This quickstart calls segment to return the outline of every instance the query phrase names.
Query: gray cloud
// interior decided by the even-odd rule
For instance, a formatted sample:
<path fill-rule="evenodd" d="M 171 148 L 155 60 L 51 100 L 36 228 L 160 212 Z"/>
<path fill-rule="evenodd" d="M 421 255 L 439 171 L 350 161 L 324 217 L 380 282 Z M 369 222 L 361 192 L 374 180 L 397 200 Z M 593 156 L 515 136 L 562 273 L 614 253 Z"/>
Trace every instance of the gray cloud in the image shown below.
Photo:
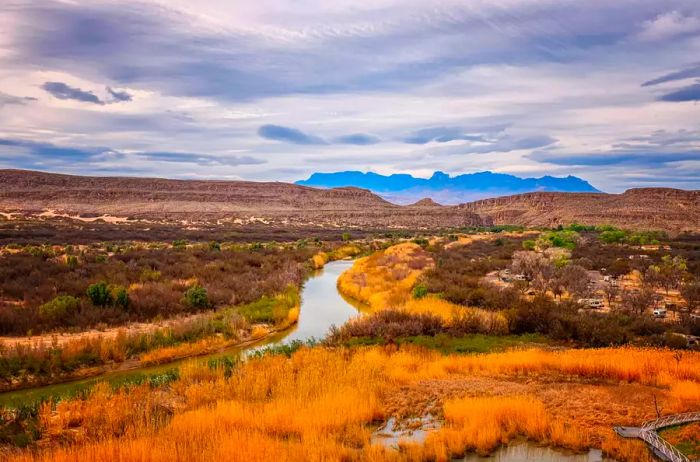
<path fill-rule="evenodd" d="M 308 134 L 294 128 L 276 125 L 269 124 L 259 127 L 258 132 L 259 136 L 266 139 L 290 143 L 302 145 L 318 145 L 327 144 L 327 142 L 321 138 L 314 135 Z"/>
<path fill-rule="evenodd" d="M 642 87 L 657 85 L 663 83 L 697 77 L 700 77 L 700 64 L 682 70 L 666 74 L 654 79 L 647 81 L 642 84 Z"/>
<path fill-rule="evenodd" d="M 378 144 L 381 140 L 375 136 L 361 133 L 355 133 L 357 134 L 344 135 L 333 139 L 334 143 L 339 144 L 360 145 L 358 146 L 367 145 Z"/>
<path fill-rule="evenodd" d="M 267 34 L 235 29 L 216 33 L 191 27 L 193 19 L 182 13 L 144 4 L 127 7 L 120 3 L 95 3 L 83 4 L 48 2 L 20 4 L 15 13 L 25 32 L 15 38 L 18 55 L 38 66 L 45 66 L 86 75 L 99 73 L 114 82 L 145 87 L 176 95 L 209 96 L 232 100 L 253 99 L 275 95 L 367 90 L 399 89 L 435 78 L 450 71 L 481 64 L 507 63 L 513 65 L 544 61 L 562 62 L 585 50 L 612 45 L 637 33 L 638 25 L 658 15 L 658 4 L 650 0 L 638 0 L 633 9 L 625 2 L 597 3 L 583 14 L 567 2 L 539 3 L 536 9 L 527 3 L 510 5 L 508 9 L 485 5 L 473 9 L 461 6 L 421 7 L 414 11 L 395 11 L 391 21 L 377 21 L 369 11 L 360 21 L 374 25 L 359 27 L 339 22 L 328 26 L 320 17 L 309 27 L 282 27 Z M 308 46 L 287 47 L 291 40 Z M 384 59 L 375 59 L 376 50 L 380 50 Z"/>
<path fill-rule="evenodd" d="M 37 98 L 31 97 L 24 97 L 16 96 L 0 92 L 0 107 L 7 105 L 24 105 L 28 103 L 28 102 L 37 101 Z"/>
<path fill-rule="evenodd" d="M 266 139 L 271 140 L 300 145 L 317 145 L 340 144 L 363 146 L 376 144 L 382 141 L 377 137 L 372 135 L 361 133 L 356 133 L 338 136 L 329 141 L 321 137 L 300 130 L 295 128 L 270 124 L 259 127 L 258 132 L 259 136 Z"/>
<path fill-rule="evenodd" d="M 131 162 L 135 160 L 174 163 L 184 163 L 202 166 L 230 166 L 257 165 L 267 163 L 264 160 L 249 156 L 232 156 L 224 154 L 215 155 L 195 153 L 175 152 L 160 152 L 140 151 L 129 153 L 105 147 L 75 147 L 57 146 L 53 144 L 21 140 L 5 139 L 0 139 L 0 158 L 5 154 L 9 154 L 17 159 L 16 166 L 21 168 L 40 169 L 44 168 L 48 165 L 57 166 L 81 165 L 93 169 L 98 168 L 101 163 L 118 161 Z"/>
<path fill-rule="evenodd" d="M 698 83 L 684 87 L 674 91 L 665 94 L 659 97 L 659 100 L 669 102 L 679 102 L 700 101 L 700 81 Z"/>
<path fill-rule="evenodd" d="M 188 163 L 204 166 L 212 166 L 223 165 L 230 166 L 253 165 L 258 165 L 266 163 L 267 161 L 249 156 L 242 156 L 210 155 L 190 153 L 174 152 L 140 152 L 135 154 L 144 160 L 161 162 Z"/>
<path fill-rule="evenodd" d="M 538 151 L 526 156 L 529 158 L 536 161 L 568 166 L 606 166 L 626 164 L 632 164 L 649 168 L 654 168 L 671 163 L 683 161 L 695 161 L 700 160 L 700 152 L 677 152 L 661 153 L 650 151 L 614 151 L 604 152 L 606 153 L 584 154 L 569 154 Z"/>
<path fill-rule="evenodd" d="M 62 82 L 46 82 L 40 87 L 58 99 L 67 100 L 73 100 L 92 103 L 101 105 L 104 104 L 95 94 L 89 91 L 85 91 L 75 87 L 72 87 Z"/>
<path fill-rule="evenodd" d="M 558 142 L 558 140 L 546 135 L 536 135 L 538 136 L 523 137 L 503 136 L 497 139 L 476 143 L 467 143 L 459 145 L 433 149 L 432 152 L 436 154 L 446 154 L 450 155 L 471 154 L 504 153 L 520 150 L 527 150 L 548 147 Z"/>
<path fill-rule="evenodd" d="M 235 3 L 140 0 L 136 2 L 99 1 L 14 0 L 11 8 L 0 8 L 3 53 L 0 59 L 0 87 L 18 95 L 48 80 L 67 86 L 53 93 L 85 104 L 37 104 L 36 111 L 18 105 L 23 100 L 0 98 L 5 138 L 60 140 L 54 147 L 5 146 L 5 163 L 70 166 L 76 173 L 121 167 L 172 175 L 235 175 L 271 179 L 293 179 L 291 168 L 316 169 L 319 162 L 331 162 L 335 168 L 392 171 L 446 170 L 452 172 L 497 169 L 509 172 L 547 172 L 603 175 L 592 180 L 610 190 L 616 189 L 616 170 L 586 166 L 583 156 L 591 146 L 614 146 L 609 152 L 593 152 L 633 166 L 632 153 L 680 157 L 699 151 L 692 134 L 673 131 L 693 127 L 693 104 L 666 104 L 650 99 L 650 92 L 661 101 L 696 101 L 694 82 L 700 63 L 688 62 L 696 53 L 697 37 L 660 30 L 664 18 L 682 18 L 669 26 L 684 26 L 683 18 L 697 18 L 700 12 L 698 0 L 626 0 L 487 2 L 395 2 L 387 0 L 321 9 L 322 0 L 308 0 L 303 8 L 281 1 L 250 3 L 239 11 Z M 566 157 L 566 151 L 583 166 L 543 163 L 523 156 L 534 149 L 545 152 L 536 155 Z M 60 146 L 67 140 L 111 146 L 100 152 Z M 669 130 L 654 140 L 635 135 L 640 126 Z M 126 110 L 95 111 L 95 105 L 126 102 L 139 99 Z M 657 173 L 686 178 L 675 165 Z M 640 33 L 654 26 L 653 40 L 640 40 Z M 482 122 L 503 128 L 478 127 Z M 263 158 L 270 164 L 254 168 Z M 679 84 L 654 87 L 674 80 Z"/>
<path fill-rule="evenodd" d="M 460 127 L 432 127 L 418 130 L 410 134 L 402 140 L 409 144 L 426 144 L 430 142 L 437 142 L 441 143 L 458 140 L 475 141 L 485 141 L 484 136 L 480 134 L 471 134 L 466 132 L 464 128 Z"/>
<path fill-rule="evenodd" d="M 121 91 L 115 90 L 108 86 L 106 90 L 111 96 L 115 102 L 127 102 L 132 101 L 132 95 L 125 91 Z"/>
<path fill-rule="evenodd" d="M 119 91 L 107 86 L 105 90 L 111 99 L 107 100 L 103 100 L 93 93 L 76 87 L 72 87 L 65 83 L 61 82 L 46 82 L 40 87 L 58 99 L 67 100 L 74 100 L 83 102 L 87 102 L 100 105 L 132 101 L 132 95 L 125 91 Z"/>

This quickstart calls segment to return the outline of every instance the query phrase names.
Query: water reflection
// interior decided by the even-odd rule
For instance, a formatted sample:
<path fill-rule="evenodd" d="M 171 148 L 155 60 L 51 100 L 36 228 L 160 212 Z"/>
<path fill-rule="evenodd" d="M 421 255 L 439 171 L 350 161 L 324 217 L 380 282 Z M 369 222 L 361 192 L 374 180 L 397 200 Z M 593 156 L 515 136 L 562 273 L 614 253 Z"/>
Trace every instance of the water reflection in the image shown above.
<path fill-rule="evenodd" d="M 605 458 L 600 450 L 596 449 L 592 449 L 584 454 L 576 454 L 568 453 L 546 447 L 539 447 L 529 443 L 521 443 L 515 445 L 504 447 L 499 449 L 490 456 L 485 457 L 474 454 L 469 454 L 463 458 L 453 459 L 453 462 L 558 462 L 614 462 L 613 459 Z"/>
<path fill-rule="evenodd" d="M 312 338 L 321 338 L 325 336 L 332 325 L 340 326 L 351 318 L 356 316 L 361 312 L 368 309 L 360 303 L 344 297 L 337 290 L 337 281 L 340 274 L 352 266 L 353 261 L 342 260 L 330 262 L 305 283 L 302 293 L 302 302 L 299 319 L 296 325 L 285 332 L 282 341 L 287 342 L 298 340 L 306 340 Z"/>

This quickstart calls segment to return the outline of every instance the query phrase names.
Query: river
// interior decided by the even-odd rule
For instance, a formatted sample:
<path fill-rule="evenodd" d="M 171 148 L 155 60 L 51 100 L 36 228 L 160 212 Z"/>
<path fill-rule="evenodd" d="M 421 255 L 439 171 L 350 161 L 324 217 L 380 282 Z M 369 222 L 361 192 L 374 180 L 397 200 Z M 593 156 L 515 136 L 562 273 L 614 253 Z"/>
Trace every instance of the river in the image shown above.
<path fill-rule="evenodd" d="M 111 372 L 95 377 L 58 384 L 0 393 L 0 406 L 13 406 L 34 401 L 41 398 L 66 396 L 91 387 L 99 382 L 106 381 L 114 385 L 128 381 L 140 375 L 163 373 L 187 361 L 205 361 L 209 359 L 226 355 L 239 355 L 251 350 L 262 348 L 269 345 L 314 338 L 319 339 L 324 337 L 332 325 L 340 326 L 353 317 L 359 315 L 364 306 L 358 302 L 344 298 L 337 290 L 337 280 L 340 274 L 352 266 L 353 261 L 342 260 L 330 262 L 305 282 L 302 292 L 300 315 L 298 322 L 292 327 L 244 348 L 235 347 L 209 355 L 180 360 L 160 365 L 122 371 Z"/>
<path fill-rule="evenodd" d="M 79 390 L 88 388 L 103 380 L 115 385 L 138 375 L 161 373 L 188 361 L 200 361 L 225 355 L 238 355 L 273 344 L 324 337 L 332 325 L 339 326 L 367 309 L 364 305 L 344 297 L 337 291 L 337 280 L 341 273 L 351 267 L 353 261 L 331 261 L 322 269 L 316 272 L 304 285 L 299 319 L 296 325 L 280 333 L 244 348 L 233 348 L 215 354 L 182 360 L 162 365 L 120 372 L 114 372 L 88 379 L 0 394 L 0 405 L 15 405 L 22 402 L 30 402 L 42 397 L 61 396 L 74 393 Z M 592 450 L 584 454 L 571 454 L 544 447 L 539 447 L 529 443 L 521 443 L 511 446 L 503 447 L 487 458 L 471 454 L 454 461 L 473 462 L 607 462 L 612 460 L 602 457 L 600 450 Z M 390 447 L 403 437 L 387 435 L 382 444 Z M 427 432 L 418 430 L 414 436 L 413 440 L 421 440 Z"/>

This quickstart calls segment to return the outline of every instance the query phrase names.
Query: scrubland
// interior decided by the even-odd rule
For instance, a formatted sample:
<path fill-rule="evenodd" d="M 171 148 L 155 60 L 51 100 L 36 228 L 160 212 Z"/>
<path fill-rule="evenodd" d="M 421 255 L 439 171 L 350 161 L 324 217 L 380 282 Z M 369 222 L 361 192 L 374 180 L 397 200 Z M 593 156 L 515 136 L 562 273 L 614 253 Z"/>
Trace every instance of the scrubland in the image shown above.
<path fill-rule="evenodd" d="M 129 360 L 129 367 L 161 363 L 209 352 L 239 343 L 258 339 L 288 327 L 298 321 L 301 285 L 312 269 L 332 260 L 350 257 L 363 251 L 355 244 L 326 245 L 302 242 L 289 246 L 198 244 L 176 241 L 171 244 L 161 243 L 120 245 L 12 247 L 0 259 L 0 332 L 16 335 L 0 339 L 0 389 L 14 389 L 97 374 L 114 368 Z M 47 330 L 52 333 L 22 337 L 21 332 L 35 334 Z"/>
<path fill-rule="evenodd" d="M 42 437 L 35 450 L 15 450 L 5 454 L 9 460 L 226 460 L 351 461 L 446 461 L 467 451 L 487 452 L 516 438 L 578 450 L 595 446 L 621 461 L 651 460 L 643 443 L 619 439 L 611 430 L 613 424 L 635 424 L 654 415 L 654 395 L 665 413 L 697 409 L 698 403 L 686 390 L 700 387 L 700 355 L 691 352 L 679 360 L 671 350 L 626 348 L 556 351 L 537 349 L 478 355 L 444 355 L 416 348 L 387 346 L 349 349 L 303 348 L 290 355 L 263 356 L 238 365 L 233 371 L 216 364 L 191 364 L 180 369 L 179 379 L 159 387 L 144 385 L 112 391 L 106 386 L 95 388 L 87 398 L 42 405 L 39 418 Z M 401 420 L 430 413 L 445 422 L 443 426 L 429 434 L 423 445 L 406 441 L 396 450 L 369 443 L 372 430 L 391 415 Z"/>
<path fill-rule="evenodd" d="M 457 305 L 447 300 L 431 296 L 416 296 L 414 289 L 421 276 L 436 266 L 431 254 L 415 243 L 408 242 L 393 246 L 356 261 L 352 268 L 341 275 L 338 281 L 338 290 L 345 295 L 364 302 L 376 311 L 390 309 L 394 310 L 398 309 L 409 313 L 439 316 L 447 326 L 467 322 L 481 326 L 480 331 L 492 333 L 504 333 L 506 329 L 506 319 L 500 314 Z"/>
<path fill-rule="evenodd" d="M 700 410 L 700 352 L 648 347 L 663 344 L 674 327 L 637 315 L 614 313 L 604 316 L 581 312 L 576 303 L 548 298 L 545 293 L 526 299 L 521 291 L 483 285 L 484 274 L 509 266 L 514 251 L 530 245 L 517 235 L 466 240 L 453 239 L 419 240 L 389 246 L 359 260 L 337 281 L 340 292 L 367 304 L 374 312 L 334 329 L 321 346 L 279 349 L 282 354 L 260 354 L 243 362 L 232 359 L 187 362 L 171 375 L 115 388 L 102 384 L 78 398 L 41 404 L 31 429 L 39 439 L 24 449 L 6 446 L 1 457 L 22 461 L 61 460 L 100 461 L 110 460 L 373 461 L 447 461 L 471 451 L 487 454 L 499 446 L 520 439 L 580 451 L 596 446 L 618 461 L 652 461 L 650 453 L 641 441 L 623 440 L 613 433 L 613 425 L 636 425 L 657 415 Z M 251 339 L 265 334 L 261 325 L 293 323 L 299 314 L 297 285 L 282 285 L 291 272 L 272 279 L 275 289 L 238 304 L 234 312 L 248 321 L 261 323 L 249 329 Z M 417 418 L 427 417 L 441 423 L 421 443 L 407 439 L 394 448 L 384 447 L 373 433 L 391 417 L 401 429 L 415 428 Z M 140 356 L 153 364 L 217 345 L 221 336 L 204 336 L 182 344 L 164 345 Z M 310 270 L 323 267 L 329 260 L 360 254 L 364 250 L 346 245 L 332 249 L 315 248 L 304 253 L 302 265 Z M 460 346 L 471 353 L 470 339 L 477 336 L 487 354 L 449 354 Z M 0 422 L 22 427 L 27 420 L 9 410 Z M 562 237 L 576 237 L 573 231 L 545 233 L 542 238 L 553 242 Z M 582 265 L 590 261 L 578 247 L 570 256 Z M 627 346 L 579 349 L 569 347 L 623 345 Z M 628 257 L 621 251 L 613 264 Z M 662 257 L 655 254 L 650 259 L 653 264 Z M 505 351 L 494 352 L 500 342 Z"/>

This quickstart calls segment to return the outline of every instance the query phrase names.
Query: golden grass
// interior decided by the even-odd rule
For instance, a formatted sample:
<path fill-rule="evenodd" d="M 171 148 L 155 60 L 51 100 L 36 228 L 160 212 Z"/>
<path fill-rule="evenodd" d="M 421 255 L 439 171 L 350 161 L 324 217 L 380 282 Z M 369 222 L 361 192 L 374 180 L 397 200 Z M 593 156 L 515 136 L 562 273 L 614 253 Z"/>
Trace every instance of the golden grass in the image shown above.
<path fill-rule="evenodd" d="M 272 356 L 246 361 L 228 380 L 222 371 L 194 363 L 183 366 L 180 380 L 157 390 L 146 385 L 113 393 L 106 387 L 99 388 L 86 400 L 66 401 L 41 408 L 42 451 L 19 451 L 14 460 L 98 461 L 117 460 L 366 461 L 445 461 L 468 450 L 487 452 L 517 436 L 578 450 L 593 445 L 602 448 L 621 461 L 651 461 L 642 443 L 621 440 L 612 434 L 611 424 L 632 425 L 653 415 L 653 407 L 637 399 L 640 394 L 658 394 L 665 412 L 680 412 L 699 408 L 700 404 L 679 391 L 700 383 L 700 353 L 689 353 L 678 363 L 670 350 L 615 348 L 595 350 L 530 350 L 467 356 L 444 356 L 428 350 L 390 346 L 353 349 L 303 348 L 290 357 Z M 373 425 L 388 417 L 387 404 L 392 397 L 405 396 L 405 386 L 419 389 L 441 402 L 446 425 L 429 436 L 424 445 L 406 444 L 400 453 L 369 444 Z M 472 387 L 460 392 L 441 394 L 435 384 L 467 383 L 482 377 L 503 388 Z M 414 413 L 421 410 L 410 398 L 404 405 Z M 634 395 L 624 391 L 625 387 L 636 387 Z"/>
<path fill-rule="evenodd" d="M 205 338 L 194 342 L 183 343 L 175 346 L 159 348 L 143 354 L 140 358 L 141 363 L 145 366 L 166 363 L 181 358 L 199 355 L 219 349 L 238 342 L 236 341 L 227 340 L 221 336 Z"/>
<path fill-rule="evenodd" d="M 324 267 L 325 265 L 329 260 L 329 255 L 325 252 L 320 252 L 312 256 L 311 261 L 312 267 L 315 269 L 320 269 Z"/>
<path fill-rule="evenodd" d="M 345 295 L 363 302 L 374 309 L 398 308 L 404 305 L 411 297 L 410 292 L 423 272 L 434 264 L 428 253 L 423 250 L 419 245 L 412 243 L 402 243 L 357 260 L 351 268 L 343 273 L 338 280 L 338 289 Z"/>
<path fill-rule="evenodd" d="M 402 243 L 388 248 L 356 261 L 353 267 L 343 273 L 338 280 L 338 290 L 345 295 L 363 302 L 375 310 L 392 309 L 401 309 L 414 313 L 422 314 L 427 313 L 441 317 L 447 325 L 464 316 L 473 317 L 480 326 L 482 332 L 497 333 L 507 333 L 507 322 L 503 314 L 470 307 L 466 307 L 432 296 L 414 299 L 411 292 L 423 273 L 434 266 L 434 262 L 428 253 L 415 243 Z"/>

